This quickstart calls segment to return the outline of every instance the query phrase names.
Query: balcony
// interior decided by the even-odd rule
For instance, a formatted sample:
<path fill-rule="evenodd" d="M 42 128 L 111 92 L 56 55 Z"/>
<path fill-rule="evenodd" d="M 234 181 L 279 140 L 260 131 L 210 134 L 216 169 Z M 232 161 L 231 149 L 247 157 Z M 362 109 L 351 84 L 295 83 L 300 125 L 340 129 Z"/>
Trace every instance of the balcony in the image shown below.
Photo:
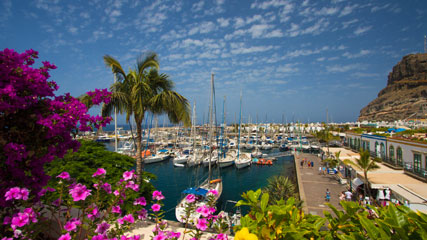
<path fill-rule="evenodd" d="M 414 168 L 413 165 L 414 164 L 406 163 L 404 165 L 404 173 L 414 177 L 422 181 L 423 181 L 427 182 L 427 172 L 425 168 Z"/>
<path fill-rule="evenodd" d="M 382 158 L 383 164 L 384 164 L 396 170 L 400 170 L 403 169 L 403 165 L 402 162 L 399 162 L 395 159 L 387 157 L 383 157 L 385 158 Z"/>

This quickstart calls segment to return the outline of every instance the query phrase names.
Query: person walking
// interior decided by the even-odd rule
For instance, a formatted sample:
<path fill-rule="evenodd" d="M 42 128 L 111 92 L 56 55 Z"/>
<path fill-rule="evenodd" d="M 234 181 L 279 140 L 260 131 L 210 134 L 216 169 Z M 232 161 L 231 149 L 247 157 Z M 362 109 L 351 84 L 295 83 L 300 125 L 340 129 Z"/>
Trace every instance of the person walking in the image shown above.
<path fill-rule="evenodd" d="M 345 193 L 346 199 L 346 201 L 351 201 L 352 199 L 352 195 L 353 195 L 351 191 L 349 190 L 348 189 Z"/>
<path fill-rule="evenodd" d="M 322 171 L 322 167 L 320 165 L 319 167 L 319 175 L 321 175 Z"/>
<path fill-rule="evenodd" d="M 313 169 L 314 165 L 314 162 L 312 160 L 311 162 L 311 166 Z"/>
<path fill-rule="evenodd" d="M 328 202 L 330 202 L 331 195 L 330 194 L 329 189 L 326 189 L 325 201 Z"/>

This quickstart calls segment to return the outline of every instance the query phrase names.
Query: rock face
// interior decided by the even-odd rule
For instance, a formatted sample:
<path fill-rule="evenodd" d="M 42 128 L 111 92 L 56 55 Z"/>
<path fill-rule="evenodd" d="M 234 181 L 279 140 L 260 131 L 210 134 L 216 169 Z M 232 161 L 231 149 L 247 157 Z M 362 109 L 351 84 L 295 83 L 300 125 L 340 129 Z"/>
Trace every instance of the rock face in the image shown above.
<path fill-rule="evenodd" d="M 402 58 L 402 60 L 396 65 L 388 76 L 387 86 L 378 93 L 378 97 L 361 110 L 358 121 L 362 121 L 366 120 L 371 121 L 387 121 L 404 120 L 410 118 L 426 118 L 427 96 L 427 54 L 411 54 Z"/>

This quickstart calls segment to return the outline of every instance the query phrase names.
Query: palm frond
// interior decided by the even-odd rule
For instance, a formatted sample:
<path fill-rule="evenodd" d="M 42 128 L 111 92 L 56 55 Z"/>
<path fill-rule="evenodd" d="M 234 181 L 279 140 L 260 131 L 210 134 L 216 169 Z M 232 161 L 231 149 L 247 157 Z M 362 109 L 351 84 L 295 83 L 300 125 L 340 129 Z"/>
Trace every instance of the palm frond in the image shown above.
<path fill-rule="evenodd" d="M 79 95 L 78 100 L 84 104 L 85 104 L 86 108 L 89 109 L 93 106 L 93 103 L 91 97 L 90 97 L 86 94 L 84 94 L 80 96 Z"/>
<path fill-rule="evenodd" d="M 158 58 L 156 53 L 152 52 L 147 52 L 147 53 L 140 55 L 140 56 L 137 60 L 137 70 L 139 75 L 142 75 L 146 69 L 151 67 L 154 68 L 158 69 L 159 67 Z"/>
<path fill-rule="evenodd" d="M 116 59 L 109 55 L 106 55 L 103 57 L 105 65 L 110 68 L 111 68 L 112 72 L 116 75 L 117 81 L 124 81 L 124 80 L 126 77 L 125 71 L 123 69 L 121 65 Z"/>

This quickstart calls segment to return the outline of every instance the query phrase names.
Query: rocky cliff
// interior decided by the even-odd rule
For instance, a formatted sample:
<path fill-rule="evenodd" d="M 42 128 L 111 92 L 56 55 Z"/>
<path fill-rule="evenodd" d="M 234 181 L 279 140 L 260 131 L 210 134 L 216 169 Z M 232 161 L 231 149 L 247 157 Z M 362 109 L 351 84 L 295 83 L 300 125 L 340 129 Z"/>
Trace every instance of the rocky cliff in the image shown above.
<path fill-rule="evenodd" d="M 387 86 L 378 93 L 378 97 L 360 111 L 359 121 L 388 121 L 403 120 L 409 118 L 426 118 L 425 108 L 427 105 L 427 54 L 411 54 L 402 58 L 402 60 L 395 66 L 388 76 Z M 424 107 L 424 114 L 422 110 Z"/>

